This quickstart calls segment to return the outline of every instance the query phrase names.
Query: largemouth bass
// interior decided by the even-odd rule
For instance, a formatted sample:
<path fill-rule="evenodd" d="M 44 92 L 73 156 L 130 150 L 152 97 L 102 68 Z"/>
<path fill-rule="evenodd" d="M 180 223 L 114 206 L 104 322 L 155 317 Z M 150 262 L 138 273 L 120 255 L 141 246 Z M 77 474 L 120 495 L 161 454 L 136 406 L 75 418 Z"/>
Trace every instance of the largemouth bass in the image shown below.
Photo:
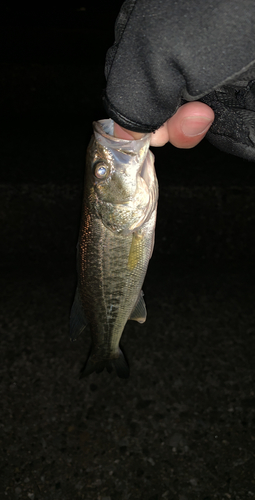
<path fill-rule="evenodd" d="M 114 367 L 119 377 L 126 379 L 129 375 L 129 365 L 119 345 L 123 330 L 128 319 L 135 320 L 142 324 L 146 319 L 146 309 L 143 297 L 142 286 L 153 249 L 158 193 L 158 185 L 154 165 L 154 156 L 149 149 L 150 133 L 139 140 L 124 140 L 113 137 L 113 121 L 109 119 L 93 123 L 94 132 L 87 150 L 83 203 L 77 257 L 78 284 L 72 309 L 70 322 L 71 340 L 75 340 L 88 325 L 92 341 L 90 353 L 85 365 L 81 372 L 81 376 L 86 376 L 95 371 L 100 372 L 106 367 L 109 373 Z"/>

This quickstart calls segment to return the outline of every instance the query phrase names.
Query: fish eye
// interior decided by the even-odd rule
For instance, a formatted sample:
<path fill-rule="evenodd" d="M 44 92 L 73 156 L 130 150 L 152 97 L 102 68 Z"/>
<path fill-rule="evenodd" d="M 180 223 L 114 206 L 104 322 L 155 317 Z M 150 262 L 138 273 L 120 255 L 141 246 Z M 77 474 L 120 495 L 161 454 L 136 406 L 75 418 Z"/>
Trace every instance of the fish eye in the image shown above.
<path fill-rule="evenodd" d="M 94 175 L 99 179 L 103 179 L 107 176 L 108 172 L 107 166 L 102 162 L 100 161 L 94 164 Z"/>

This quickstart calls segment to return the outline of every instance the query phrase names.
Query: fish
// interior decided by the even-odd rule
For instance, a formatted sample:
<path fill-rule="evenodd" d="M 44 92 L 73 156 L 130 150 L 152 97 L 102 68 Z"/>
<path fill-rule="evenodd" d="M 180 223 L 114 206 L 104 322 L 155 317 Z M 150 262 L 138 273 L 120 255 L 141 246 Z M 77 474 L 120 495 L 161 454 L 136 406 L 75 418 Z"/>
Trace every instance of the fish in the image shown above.
<path fill-rule="evenodd" d="M 158 197 L 158 183 L 154 166 L 154 154 L 149 150 L 150 134 L 146 134 L 139 140 L 118 139 L 113 136 L 114 124 L 110 118 L 93 122 L 93 134 L 87 149 L 81 219 L 77 251 L 77 286 L 70 316 L 70 338 L 73 342 L 86 329 L 91 333 L 91 347 L 87 360 L 80 373 L 80 378 L 95 372 L 100 373 L 106 368 L 110 374 L 114 368 L 120 378 L 129 378 L 129 364 L 120 345 L 121 336 L 128 320 L 134 320 L 143 324 L 147 315 L 142 288 L 148 265 L 153 251 Z"/>

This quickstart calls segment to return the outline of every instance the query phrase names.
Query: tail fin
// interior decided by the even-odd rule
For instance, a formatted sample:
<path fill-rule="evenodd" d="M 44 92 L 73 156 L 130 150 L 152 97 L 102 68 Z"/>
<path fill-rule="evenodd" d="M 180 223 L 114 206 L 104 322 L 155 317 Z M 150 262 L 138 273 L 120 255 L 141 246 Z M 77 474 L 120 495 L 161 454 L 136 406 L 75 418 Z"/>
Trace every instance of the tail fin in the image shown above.
<path fill-rule="evenodd" d="M 101 358 L 95 354 L 91 351 L 85 364 L 81 370 L 80 375 L 80 379 L 85 377 L 89 375 L 94 372 L 99 373 L 103 371 L 105 367 L 110 374 L 115 367 L 117 374 L 120 378 L 129 378 L 129 366 L 127 361 L 123 353 L 119 347 L 118 357 L 112 358 Z"/>

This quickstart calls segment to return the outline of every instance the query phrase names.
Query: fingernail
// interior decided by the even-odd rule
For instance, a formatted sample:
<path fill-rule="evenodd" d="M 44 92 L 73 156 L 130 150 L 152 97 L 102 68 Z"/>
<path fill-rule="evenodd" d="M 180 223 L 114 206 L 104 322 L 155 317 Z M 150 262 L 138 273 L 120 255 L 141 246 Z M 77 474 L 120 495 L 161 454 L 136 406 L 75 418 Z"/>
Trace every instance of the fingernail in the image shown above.
<path fill-rule="evenodd" d="M 211 119 L 204 116 L 191 116 L 193 117 L 188 117 L 184 118 L 181 124 L 181 127 L 182 131 L 186 136 L 191 137 L 203 134 L 205 132 L 208 130 L 212 123 Z"/>

